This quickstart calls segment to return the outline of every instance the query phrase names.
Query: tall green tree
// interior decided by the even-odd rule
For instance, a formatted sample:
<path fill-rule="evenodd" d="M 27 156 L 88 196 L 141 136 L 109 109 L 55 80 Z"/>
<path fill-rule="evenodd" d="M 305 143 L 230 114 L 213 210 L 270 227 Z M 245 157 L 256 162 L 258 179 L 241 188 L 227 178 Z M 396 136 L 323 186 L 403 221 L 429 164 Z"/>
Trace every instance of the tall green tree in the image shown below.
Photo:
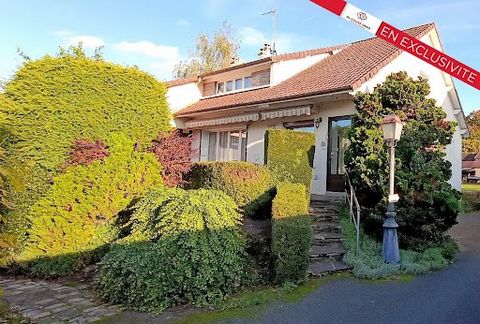
<path fill-rule="evenodd" d="M 467 118 L 467 124 L 469 128 L 470 134 L 470 138 L 464 139 L 463 144 L 463 153 L 476 153 L 480 152 L 480 110 L 476 110 L 469 114 Z"/>
<path fill-rule="evenodd" d="M 174 78 L 184 78 L 199 75 L 228 67 L 231 65 L 233 59 L 238 56 L 239 42 L 235 36 L 232 27 L 226 22 L 224 22 L 220 29 L 211 36 L 203 33 L 199 34 L 196 39 L 196 46 L 194 51 L 191 51 L 188 59 L 177 64 L 175 67 L 173 72 Z"/>
<path fill-rule="evenodd" d="M 387 148 L 384 141 L 380 123 L 385 115 L 396 114 L 405 123 L 402 137 L 397 146 L 396 153 L 396 190 L 400 197 L 398 204 L 397 218 L 399 225 L 399 235 L 401 246 L 419 249 L 427 245 L 439 243 L 444 240 L 446 231 L 456 223 L 456 217 L 459 211 L 459 203 L 460 193 L 452 188 L 449 182 L 452 174 L 451 163 L 446 160 L 445 146 L 450 144 L 456 127 L 456 123 L 446 121 L 446 115 L 442 108 L 436 105 L 436 100 L 429 98 L 430 88 L 427 80 L 422 78 L 413 80 L 405 71 L 391 75 L 371 93 L 358 93 L 354 99 L 357 111 L 354 117 L 350 134 L 351 144 L 346 153 L 346 166 L 359 198 L 360 204 L 364 207 L 362 221 L 368 233 L 381 237 L 383 220 L 387 203 L 388 189 L 388 165 Z"/>

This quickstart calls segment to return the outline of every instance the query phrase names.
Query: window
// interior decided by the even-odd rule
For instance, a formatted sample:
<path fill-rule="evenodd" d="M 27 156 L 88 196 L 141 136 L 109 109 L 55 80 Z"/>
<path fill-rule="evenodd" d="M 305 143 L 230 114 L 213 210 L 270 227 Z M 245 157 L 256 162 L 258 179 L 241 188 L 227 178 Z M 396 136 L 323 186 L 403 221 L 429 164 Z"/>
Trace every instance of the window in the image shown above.
<path fill-rule="evenodd" d="M 284 123 L 284 128 L 292 130 L 302 132 L 308 132 L 313 133 L 315 132 L 314 121 L 315 120 L 309 120 L 305 121 L 293 122 L 288 123 Z"/>
<path fill-rule="evenodd" d="M 226 82 L 226 92 L 230 92 L 234 90 L 234 81 L 230 81 Z"/>
<path fill-rule="evenodd" d="M 253 88 L 252 77 L 248 76 L 243 78 L 232 80 L 231 80 L 224 82 L 217 82 L 216 85 L 216 94 L 222 94 L 228 92 L 236 91 L 244 89 Z"/>
<path fill-rule="evenodd" d="M 249 77 L 245 77 L 244 80 L 244 88 L 251 88 L 253 86 L 252 81 L 252 79 L 250 75 Z"/>
<path fill-rule="evenodd" d="M 239 79 L 235 80 L 235 90 L 238 90 L 243 89 L 243 79 Z"/>
<path fill-rule="evenodd" d="M 209 138 L 208 157 L 209 161 L 236 161 L 234 160 L 242 161 L 246 161 L 246 149 L 247 135 L 246 130 L 236 130 L 234 131 L 212 132 L 209 133 Z"/>

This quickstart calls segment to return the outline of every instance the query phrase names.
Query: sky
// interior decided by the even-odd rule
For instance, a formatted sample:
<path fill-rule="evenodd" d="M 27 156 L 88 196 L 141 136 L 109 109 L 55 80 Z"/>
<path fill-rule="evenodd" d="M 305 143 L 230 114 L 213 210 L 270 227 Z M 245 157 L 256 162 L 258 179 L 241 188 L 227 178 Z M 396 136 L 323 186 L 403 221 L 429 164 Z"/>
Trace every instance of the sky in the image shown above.
<path fill-rule="evenodd" d="M 161 80 L 171 80 L 173 66 L 181 60 L 185 60 L 195 43 L 197 33 L 211 34 L 227 21 L 232 25 L 241 44 L 240 55 L 243 61 L 255 60 L 262 44 L 272 39 L 272 18 L 261 14 L 274 9 L 278 9 L 278 52 L 282 53 L 346 43 L 371 37 L 369 33 L 313 4 L 307 0 L 212 0 L 195 1 L 179 0 L 174 1 L 160 0 L 0 0 L 0 79 L 8 79 L 22 63 L 23 59 L 17 54 L 17 48 L 33 59 L 58 52 L 59 45 L 65 47 L 82 41 L 88 53 L 92 53 L 95 47 L 104 46 L 104 59 L 126 65 L 136 65 Z M 447 54 L 480 71 L 480 1 L 476 0 L 416 0 L 353 0 L 349 2 L 401 29 L 429 22 L 436 22 Z M 456 85 L 466 114 L 480 107 L 480 91 L 456 80 Z"/>

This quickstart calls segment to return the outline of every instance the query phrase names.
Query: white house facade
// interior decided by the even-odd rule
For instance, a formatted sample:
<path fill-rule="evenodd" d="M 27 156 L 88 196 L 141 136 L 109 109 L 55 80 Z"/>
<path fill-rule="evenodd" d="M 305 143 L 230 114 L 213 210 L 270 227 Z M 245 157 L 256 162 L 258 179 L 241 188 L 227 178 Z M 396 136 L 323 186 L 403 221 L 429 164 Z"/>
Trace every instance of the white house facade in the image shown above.
<path fill-rule="evenodd" d="M 275 56 L 239 65 L 197 77 L 169 82 L 167 98 L 175 117 L 175 127 L 193 134 L 195 148 L 200 152 L 196 161 L 219 161 L 240 160 L 264 164 L 264 135 L 268 128 L 286 128 L 296 130 L 314 132 L 316 136 L 316 146 L 313 167 L 312 193 L 323 195 L 329 192 L 343 191 L 344 164 L 343 159 L 349 141 L 343 136 L 342 128 L 349 127 L 355 110 L 352 99 L 357 91 L 371 91 L 391 73 L 405 71 L 412 77 L 420 76 L 428 78 L 432 91 L 430 96 L 445 110 L 448 120 L 457 122 L 457 128 L 451 145 L 446 148 L 447 158 L 452 164 L 452 185 L 460 191 L 462 178 L 462 137 L 469 133 L 453 81 L 451 77 L 407 53 L 402 52 L 377 37 L 349 44 Z M 427 24 L 406 30 L 411 35 L 440 50 L 442 47 L 435 24 Z"/>

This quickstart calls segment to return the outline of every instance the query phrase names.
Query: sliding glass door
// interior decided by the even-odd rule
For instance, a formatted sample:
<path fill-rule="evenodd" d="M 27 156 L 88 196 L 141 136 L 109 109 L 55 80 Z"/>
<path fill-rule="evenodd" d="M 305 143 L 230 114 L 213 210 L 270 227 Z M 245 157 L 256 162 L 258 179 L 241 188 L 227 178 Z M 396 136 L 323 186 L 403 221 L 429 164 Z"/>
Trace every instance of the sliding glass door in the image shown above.
<path fill-rule="evenodd" d="M 236 130 L 234 131 L 210 132 L 209 135 L 209 150 L 208 155 L 210 161 L 235 161 L 233 160 L 246 161 L 246 142 L 247 135 L 246 130 Z"/>

